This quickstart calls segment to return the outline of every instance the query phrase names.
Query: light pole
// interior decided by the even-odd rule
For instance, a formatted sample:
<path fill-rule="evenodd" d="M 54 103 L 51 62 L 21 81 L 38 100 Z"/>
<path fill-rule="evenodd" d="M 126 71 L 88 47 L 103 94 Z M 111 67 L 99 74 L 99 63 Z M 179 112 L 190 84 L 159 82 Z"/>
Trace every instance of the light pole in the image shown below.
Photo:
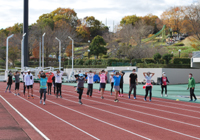
<path fill-rule="evenodd" d="M 42 36 L 42 70 L 44 70 L 44 40 L 45 32 Z"/>
<path fill-rule="evenodd" d="M 8 67 L 8 51 L 9 39 L 13 37 L 15 35 L 13 34 L 7 37 L 6 48 L 6 66 L 5 77 L 5 81 L 7 77 Z"/>
<path fill-rule="evenodd" d="M 88 49 L 88 59 L 91 58 L 89 57 L 90 49 Z"/>
<path fill-rule="evenodd" d="M 61 70 L 61 42 L 56 36 L 55 39 L 59 41 L 59 70 Z"/>
<path fill-rule="evenodd" d="M 180 57 L 181 49 L 177 50 L 179 51 L 179 59 Z"/>
<path fill-rule="evenodd" d="M 73 53 L 74 45 L 74 41 L 69 35 L 68 37 L 72 42 L 72 76 L 73 74 L 73 60 L 74 54 Z"/>
<path fill-rule="evenodd" d="M 41 39 L 40 37 L 39 48 L 39 67 L 41 70 Z"/>
<path fill-rule="evenodd" d="M 26 33 L 24 33 L 22 37 L 21 44 L 21 71 L 24 71 L 24 38 L 26 35 Z"/>

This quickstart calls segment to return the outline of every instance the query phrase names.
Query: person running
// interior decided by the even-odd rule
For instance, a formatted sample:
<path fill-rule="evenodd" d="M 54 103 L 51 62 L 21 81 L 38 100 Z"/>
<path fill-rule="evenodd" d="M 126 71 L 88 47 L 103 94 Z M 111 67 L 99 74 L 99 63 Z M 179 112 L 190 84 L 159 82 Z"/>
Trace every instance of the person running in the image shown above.
<path fill-rule="evenodd" d="M 106 85 L 106 79 L 107 71 L 106 73 L 103 69 L 100 73 L 99 71 L 100 81 L 101 95 L 101 99 L 105 99 L 104 98 L 103 96 Z"/>
<path fill-rule="evenodd" d="M 190 100 L 188 101 L 193 101 L 193 97 L 194 97 L 194 101 L 198 100 L 197 99 L 194 93 L 195 85 L 195 79 L 193 77 L 192 73 L 189 74 L 188 84 L 188 88 L 186 89 L 190 89 Z"/>
<path fill-rule="evenodd" d="M 5 91 L 6 94 L 8 87 L 9 89 L 9 93 L 11 93 L 11 86 L 13 82 L 12 76 L 13 76 L 11 71 L 10 70 L 8 75 L 7 82 L 7 87 Z"/>
<path fill-rule="evenodd" d="M 135 74 L 136 70 L 134 68 L 132 72 L 129 76 L 129 94 L 128 98 L 130 99 L 131 93 L 134 88 L 133 97 L 134 95 L 134 99 L 136 99 L 136 86 L 138 83 L 138 78 L 136 72 Z"/>
<path fill-rule="evenodd" d="M 15 80 L 15 95 L 19 95 L 17 96 L 21 95 L 19 93 L 20 79 L 19 77 L 20 75 L 18 71 L 17 70 L 14 74 Z M 16 92 L 17 90 L 17 94 Z"/>
<path fill-rule="evenodd" d="M 52 80 L 54 91 L 54 95 L 55 93 L 56 86 L 55 81 L 55 76 L 54 77 L 53 75 Z"/>
<path fill-rule="evenodd" d="M 25 76 L 27 75 L 27 71 L 23 71 L 25 72 L 22 72 L 23 76 L 23 86 L 24 84 L 23 92 L 25 98 L 26 85 L 25 87 Z"/>
<path fill-rule="evenodd" d="M 63 72 L 61 71 L 60 73 L 60 70 L 57 70 L 56 74 L 54 71 L 55 78 L 55 82 L 57 90 L 56 98 L 57 97 L 58 99 L 58 93 L 60 93 L 60 98 L 62 98 L 61 93 L 62 79 Z"/>
<path fill-rule="evenodd" d="M 45 74 L 50 76 L 48 76 L 47 84 L 48 86 L 48 96 L 50 94 L 51 96 L 52 81 L 53 83 L 52 78 L 54 75 L 51 71 L 47 73 Z"/>
<path fill-rule="evenodd" d="M 161 97 L 163 97 L 163 92 L 165 87 L 165 97 L 167 97 L 167 81 L 169 84 L 168 78 L 166 76 L 165 72 L 162 73 L 161 82 L 161 90 L 162 88 L 161 93 Z"/>
<path fill-rule="evenodd" d="M 115 102 L 119 102 L 118 97 L 117 99 L 120 89 L 120 85 L 121 75 L 124 75 L 122 73 L 116 72 L 115 73 L 115 74 L 110 75 L 113 77 L 114 81 L 115 97 L 114 103 Z"/>
<path fill-rule="evenodd" d="M 84 76 L 81 72 L 77 78 L 76 76 L 77 84 L 77 92 L 79 95 L 79 104 L 83 105 L 82 104 L 81 99 L 82 97 L 82 95 L 84 88 L 85 77 Z"/>
<path fill-rule="evenodd" d="M 120 94 L 122 98 L 123 96 L 123 87 L 124 79 L 123 78 L 125 74 L 124 72 L 120 72 L 122 73 L 120 81 L 120 85 L 121 93 L 119 89 L 119 96 Z"/>
<path fill-rule="evenodd" d="M 32 99 L 34 99 L 33 92 L 33 91 L 34 77 L 33 76 L 30 72 L 30 70 L 28 70 L 28 74 L 26 74 L 25 79 L 25 85 L 27 89 L 28 93 L 27 99 L 28 98 L 29 100 L 30 96 L 29 97 L 29 92 L 31 89 L 31 95 Z M 29 89 L 30 89 L 30 90 L 29 91 Z"/>
<path fill-rule="evenodd" d="M 112 96 L 113 85 L 114 87 L 114 81 L 113 76 L 110 76 L 110 80 L 111 88 L 111 93 L 110 93 Z M 114 73 L 116 71 L 113 71 L 113 75 Z M 112 74 L 111 73 L 111 75 L 112 75 Z"/>
<path fill-rule="evenodd" d="M 149 101 L 151 101 L 152 95 L 152 89 L 151 78 L 156 74 L 154 73 L 147 72 L 147 73 L 144 72 L 143 74 L 146 80 L 146 85 L 145 85 L 142 87 L 146 89 L 146 93 L 144 99 L 144 101 L 146 101 L 146 97 L 147 97 L 149 92 L 150 92 L 149 99 Z"/>
<path fill-rule="evenodd" d="M 46 94 L 47 90 L 46 92 L 47 86 L 46 87 L 48 79 L 50 76 L 50 74 L 46 74 L 45 76 L 45 73 L 41 72 L 39 72 L 38 77 L 40 80 L 40 104 L 42 104 L 42 98 L 44 93 L 43 104 L 44 105 L 45 105 L 46 95 Z"/>
<path fill-rule="evenodd" d="M 85 75 L 87 75 L 88 91 L 87 89 L 87 97 L 90 97 L 88 96 L 92 97 L 93 87 L 94 78 L 95 72 L 89 71 L 89 73 L 86 72 Z"/>

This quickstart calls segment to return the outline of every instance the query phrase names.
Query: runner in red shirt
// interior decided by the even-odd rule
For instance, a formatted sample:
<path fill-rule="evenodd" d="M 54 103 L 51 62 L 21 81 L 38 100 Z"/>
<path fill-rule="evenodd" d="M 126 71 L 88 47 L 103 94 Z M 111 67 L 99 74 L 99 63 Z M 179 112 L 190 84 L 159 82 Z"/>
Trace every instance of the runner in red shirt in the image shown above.
<path fill-rule="evenodd" d="M 49 75 L 47 82 L 48 90 L 48 96 L 50 94 L 51 95 L 52 82 L 54 81 L 52 79 L 54 75 L 51 71 L 45 74 L 48 75 Z"/>
<path fill-rule="evenodd" d="M 161 87 L 162 91 L 161 92 L 161 97 L 163 97 L 163 92 L 165 87 L 165 97 L 167 97 L 167 81 L 169 84 L 168 77 L 167 79 L 166 75 L 164 71 L 161 78 Z"/>

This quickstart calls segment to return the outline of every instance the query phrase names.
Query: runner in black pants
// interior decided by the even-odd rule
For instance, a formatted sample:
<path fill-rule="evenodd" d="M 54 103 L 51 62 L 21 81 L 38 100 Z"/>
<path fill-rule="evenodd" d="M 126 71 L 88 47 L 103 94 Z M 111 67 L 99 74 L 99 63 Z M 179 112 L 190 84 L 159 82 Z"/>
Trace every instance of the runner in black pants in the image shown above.
<path fill-rule="evenodd" d="M 25 77 L 27 73 L 27 71 L 23 72 L 22 71 L 23 77 L 23 86 L 24 86 L 23 91 L 24 97 L 25 95 L 26 88 L 25 83 Z"/>
<path fill-rule="evenodd" d="M 111 93 L 110 93 L 112 96 L 112 92 L 114 84 L 114 80 L 112 76 L 110 76 L 110 80 L 111 88 Z M 116 71 L 113 71 L 113 75 L 114 73 Z"/>
<path fill-rule="evenodd" d="M 87 97 L 90 97 L 88 96 L 92 97 L 93 87 L 94 78 L 95 72 L 94 73 L 91 71 L 88 72 L 90 73 L 86 72 L 85 75 L 87 75 L 87 80 L 88 86 Z"/>
<path fill-rule="evenodd" d="M 52 80 L 54 91 L 54 95 L 55 93 L 56 86 L 55 81 L 55 76 L 54 77 L 53 75 Z"/>
<path fill-rule="evenodd" d="M 84 85 L 85 79 L 84 75 L 80 73 L 78 77 L 76 77 L 77 81 L 77 93 L 79 93 L 79 104 L 82 104 L 81 100 L 83 91 L 84 89 Z"/>
<path fill-rule="evenodd" d="M 6 94 L 8 87 L 9 89 L 9 93 L 11 93 L 11 87 L 13 80 L 12 81 L 12 76 L 13 76 L 11 71 L 9 71 L 7 82 L 7 87 L 5 91 Z"/>
<path fill-rule="evenodd" d="M 135 100 L 136 98 L 136 86 L 138 82 L 137 75 L 135 72 L 137 70 L 133 69 L 133 72 L 130 74 L 129 79 L 129 89 L 130 87 L 129 92 L 129 97 L 128 97 L 130 100 L 130 96 L 133 89 L 134 89 L 134 94 L 133 92 L 134 98 Z"/>
<path fill-rule="evenodd" d="M 20 75 L 18 71 L 17 70 L 15 74 L 14 72 L 15 80 L 15 95 L 20 95 L 19 92 L 20 79 L 19 78 Z M 16 93 L 17 90 L 18 93 Z"/>
<path fill-rule="evenodd" d="M 120 85 L 121 93 L 119 89 L 119 95 L 120 93 L 122 98 L 123 96 L 123 85 L 124 81 L 123 78 L 125 74 L 124 72 L 120 72 L 122 73 L 120 81 Z"/>
<path fill-rule="evenodd" d="M 61 93 L 62 79 L 63 72 L 60 72 L 60 70 L 56 70 L 58 71 L 54 73 L 55 77 L 55 82 L 57 90 L 57 95 L 56 96 L 58 99 L 58 94 L 60 91 L 60 98 L 62 98 Z"/>
<path fill-rule="evenodd" d="M 190 89 L 190 100 L 188 101 L 193 101 L 193 97 L 194 97 L 194 101 L 198 100 L 197 99 L 194 93 L 195 85 L 195 79 L 193 77 L 192 73 L 189 74 L 188 84 L 188 88 L 186 89 Z"/>

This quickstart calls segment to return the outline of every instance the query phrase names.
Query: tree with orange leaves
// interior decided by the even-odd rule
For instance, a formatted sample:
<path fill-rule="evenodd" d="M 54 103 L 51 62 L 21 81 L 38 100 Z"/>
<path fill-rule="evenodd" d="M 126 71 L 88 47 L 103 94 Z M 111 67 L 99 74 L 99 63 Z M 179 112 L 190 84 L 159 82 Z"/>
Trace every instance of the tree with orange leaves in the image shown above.
<path fill-rule="evenodd" d="M 36 39 L 33 44 L 33 48 L 32 53 L 35 58 L 39 58 L 39 43 Z"/>

